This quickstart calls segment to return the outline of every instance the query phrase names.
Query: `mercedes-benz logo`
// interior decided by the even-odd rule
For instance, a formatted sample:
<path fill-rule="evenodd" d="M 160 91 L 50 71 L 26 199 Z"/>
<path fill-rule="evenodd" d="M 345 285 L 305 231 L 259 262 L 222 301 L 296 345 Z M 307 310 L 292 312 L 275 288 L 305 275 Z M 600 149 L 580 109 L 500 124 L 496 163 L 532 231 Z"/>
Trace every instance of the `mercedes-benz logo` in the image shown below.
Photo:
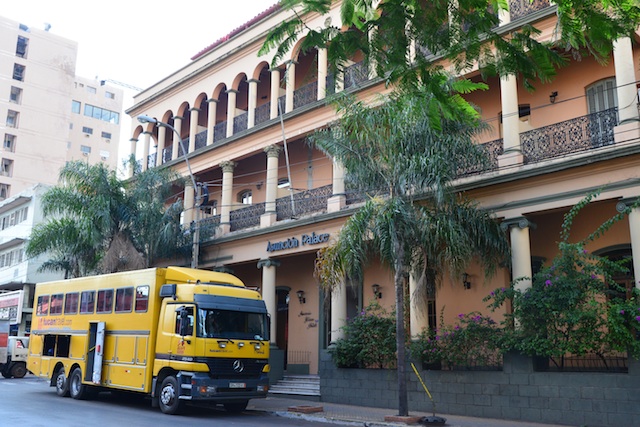
<path fill-rule="evenodd" d="M 239 360 L 235 360 L 233 363 L 233 370 L 238 373 L 242 373 L 243 372 L 245 367 L 244 366 L 243 362 Z"/>

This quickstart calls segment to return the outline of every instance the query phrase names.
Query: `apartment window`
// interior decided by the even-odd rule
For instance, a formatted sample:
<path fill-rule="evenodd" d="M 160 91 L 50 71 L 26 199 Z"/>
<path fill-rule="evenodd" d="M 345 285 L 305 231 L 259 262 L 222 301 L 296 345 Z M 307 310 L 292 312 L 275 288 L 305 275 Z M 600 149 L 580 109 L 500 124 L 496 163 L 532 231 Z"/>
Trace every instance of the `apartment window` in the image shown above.
<path fill-rule="evenodd" d="M 89 127 L 84 127 L 83 125 L 82 132 L 89 135 L 91 135 L 93 133 L 93 129 Z"/>
<path fill-rule="evenodd" d="M 111 99 L 115 99 L 115 93 L 107 91 L 105 93 L 105 97 Z"/>
<path fill-rule="evenodd" d="M 17 87 L 12 86 L 11 88 L 10 97 L 10 102 L 16 103 L 19 104 L 21 103 L 22 89 Z"/>
<path fill-rule="evenodd" d="M 10 195 L 10 185 L 6 184 L 0 184 L 0 199 L 5 199 L 9 197 Z"/>
<path fill-rule="evenodd" d="M 288 188 L 290 185 L 289 179 L 287 178 L 280 178 L 277 183 L 277 187 L 281 189 L 284 188 Z"/>
<path fill-rule="evenodd" d="M 615 78 L 609 78 L 597 82 L 591 85 L 586 88 L 586 94 L 589 114 L 591 114 L 617 107 L 617 101 L 616 82 Z"/>
<path fill-rule="evenodd" d="M 97 89 L 96 88 L 91 86 L 87 86 L 86 88 L 87 92 L 91 94 L 95 94 L 97 91 Z"/>
<path fill-rule="evenodd" d="M 0 174 L 3 176 L 11 177 L 12 175 L 13 164 L 13 160 L 9 159 L 5 159 L 3 158 L 0 163 Z"/>
<path fill-rule="evenodd" d="M 91 152 L 91 147 L 89 146 L 81 145 L 80 149 L 82 153 L 84 156 L 88 156 Z"/>
<path fill-rule="evenodd" d="M 19 29 L 23 31 L 27 32 L 29 31 L 29 27 L 27 25 L 23 24 L 19 24 Z"/>
<path fill-rule="evenodd" d="M 113 138 L 112 137 L 112 134 L 108 132 L 104 132 L 104 130 L 101 134 L 102 138 L 109 139 Z"/>
<path fill-rule="evenodd" d="M 81 103 L 78 101 L 72 100 L 72 113 L 80 114 L 81 107 Z"/>
<path fill-rule="evenodd" d="M 19 113 L 15 111 L 12 110 L 8 110 L 7 115 L 6 121 L 6 125 L 7 127 L 16 128 L 18 127 L 18 121 Z"/>
<path fill-rule="evenodd" d="M 91 117 L 107 122 L 115 124 L 119 124 L 119 113 L 88 104 L 85 104 L 84 111 L 85 116 Z"/>
<path fill-rule="evenodd" d="M 239 193 L 238 197 L 238 201 L 243 204 L 250 205 L 252 204 L 252 191 L 250 190 L 246 190 Z"/>
<path fill-rule="evenodd" d="M 11 134 L 5 134 L 3 146 L 4 147 L 4 151 L 14 152 L 15 148 L 16 136 Z"/>
<path fill-rule="evenodd" d="M 25 66 L 20 64 L 15 63 L 14 65 L 13 74 L 13 79 L 19 81 L 24 81 Z"/>
<path fill-rule="evenodd" d="M 29 39 L 25 37 L 21 36 L 18 36 L 18 39 L 16 49 L 16 56 L 23 58 L 27 58 L 27 51 Z"/>

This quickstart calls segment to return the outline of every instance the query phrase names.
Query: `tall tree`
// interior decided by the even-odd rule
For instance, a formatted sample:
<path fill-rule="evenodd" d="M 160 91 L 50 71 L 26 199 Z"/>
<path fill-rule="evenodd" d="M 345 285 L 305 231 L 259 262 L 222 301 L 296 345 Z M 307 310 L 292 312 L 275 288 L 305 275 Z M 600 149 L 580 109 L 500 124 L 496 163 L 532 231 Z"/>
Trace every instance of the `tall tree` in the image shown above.
<path fill-rule="evenodd" d="M 44 215 L 50 219 L 35 226 L 26 249 L 27 256 L 47 254 L 51 257 L 43 264 L 42 269 L 65 272 L 65 277 L 77 277 L 89 274 L 128 270 L 147 267 L 159 256 L 165 255 L 175 249 L 178 241 L 180 202 L 174 203 L 167 208 L 166 198 L 169 194 L 170 187 L 177 177 L 167 169 L 155 168 L 139 173 L 129 182 L 118 178 L 115 171 L 109 169 L 103 164 L 90 165 L 83 161 L 68 162 L 60 171 L 60 185 L 52 188 L 43 195 L 42 203 Z"/>
<path fill-rule="evenodd" d="M 456 193 L 450 184 L 467 164 L 483 163 L 486 154 L 473 142 L 473 138 L 482 127 L 478 119 L 471 119 L 465 111 L 452 120 L 444 120 L 433 126 L 428 108 L 433 98 L 430 92 L 424 90 L 390 96 L 380 101 L 378 108 L 370 108 L 347 97 L 339 102 L 338 111 L 341 119 L 328 129 L 316 133 L 312 139 L 317 148 L 343 164 L 352 185 L 360 191 L 374 193 L 382 191 L 384 195 L 370 198 L 345 224 L 334 243 L 320 254 L 316 272 L 323 286 L 334 288 L 347 278 L 361 277 L 368 262 L 375 256 L 394 271 L 395 290 L 399 415 L 408 415 L 406 376 L 406 345 L 404 295 L 406 279 L 411 272 L 418 274 L 423 289 L 431 294 L 447 270 L 459 276 L 472 259 L 477 259 L 491 272 L 499 263 L 508 259 L 508 245 L 505 236 L 492 216 Z"/>

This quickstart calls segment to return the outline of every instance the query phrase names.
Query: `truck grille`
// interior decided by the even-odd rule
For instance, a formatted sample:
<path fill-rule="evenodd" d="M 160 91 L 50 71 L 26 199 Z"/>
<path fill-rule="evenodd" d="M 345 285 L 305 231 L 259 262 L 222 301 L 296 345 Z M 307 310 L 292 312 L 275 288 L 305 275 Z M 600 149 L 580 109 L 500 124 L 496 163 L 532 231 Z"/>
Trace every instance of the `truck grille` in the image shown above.
<path fill-rule="evenodd" d="M 259 377 L 265 365 L 268 363 L 266 359 L 262 359 L 224 358 L 208 358 L 206 362 L 209 368 L 210 373 L 213 378 L 255 378 Z"/>

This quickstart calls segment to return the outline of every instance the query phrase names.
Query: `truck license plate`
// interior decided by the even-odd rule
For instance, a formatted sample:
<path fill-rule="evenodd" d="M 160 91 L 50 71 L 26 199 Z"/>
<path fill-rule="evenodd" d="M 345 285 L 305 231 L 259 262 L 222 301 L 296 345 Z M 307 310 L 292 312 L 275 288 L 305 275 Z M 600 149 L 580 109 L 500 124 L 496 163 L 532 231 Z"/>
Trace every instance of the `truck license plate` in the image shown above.
<path fill-rule="evenodd" d="M 229 388 L 233 389 L 237 389 L 246 388 L 246 383 L 231 382 L 230 384 L 229 382 Z"/>

